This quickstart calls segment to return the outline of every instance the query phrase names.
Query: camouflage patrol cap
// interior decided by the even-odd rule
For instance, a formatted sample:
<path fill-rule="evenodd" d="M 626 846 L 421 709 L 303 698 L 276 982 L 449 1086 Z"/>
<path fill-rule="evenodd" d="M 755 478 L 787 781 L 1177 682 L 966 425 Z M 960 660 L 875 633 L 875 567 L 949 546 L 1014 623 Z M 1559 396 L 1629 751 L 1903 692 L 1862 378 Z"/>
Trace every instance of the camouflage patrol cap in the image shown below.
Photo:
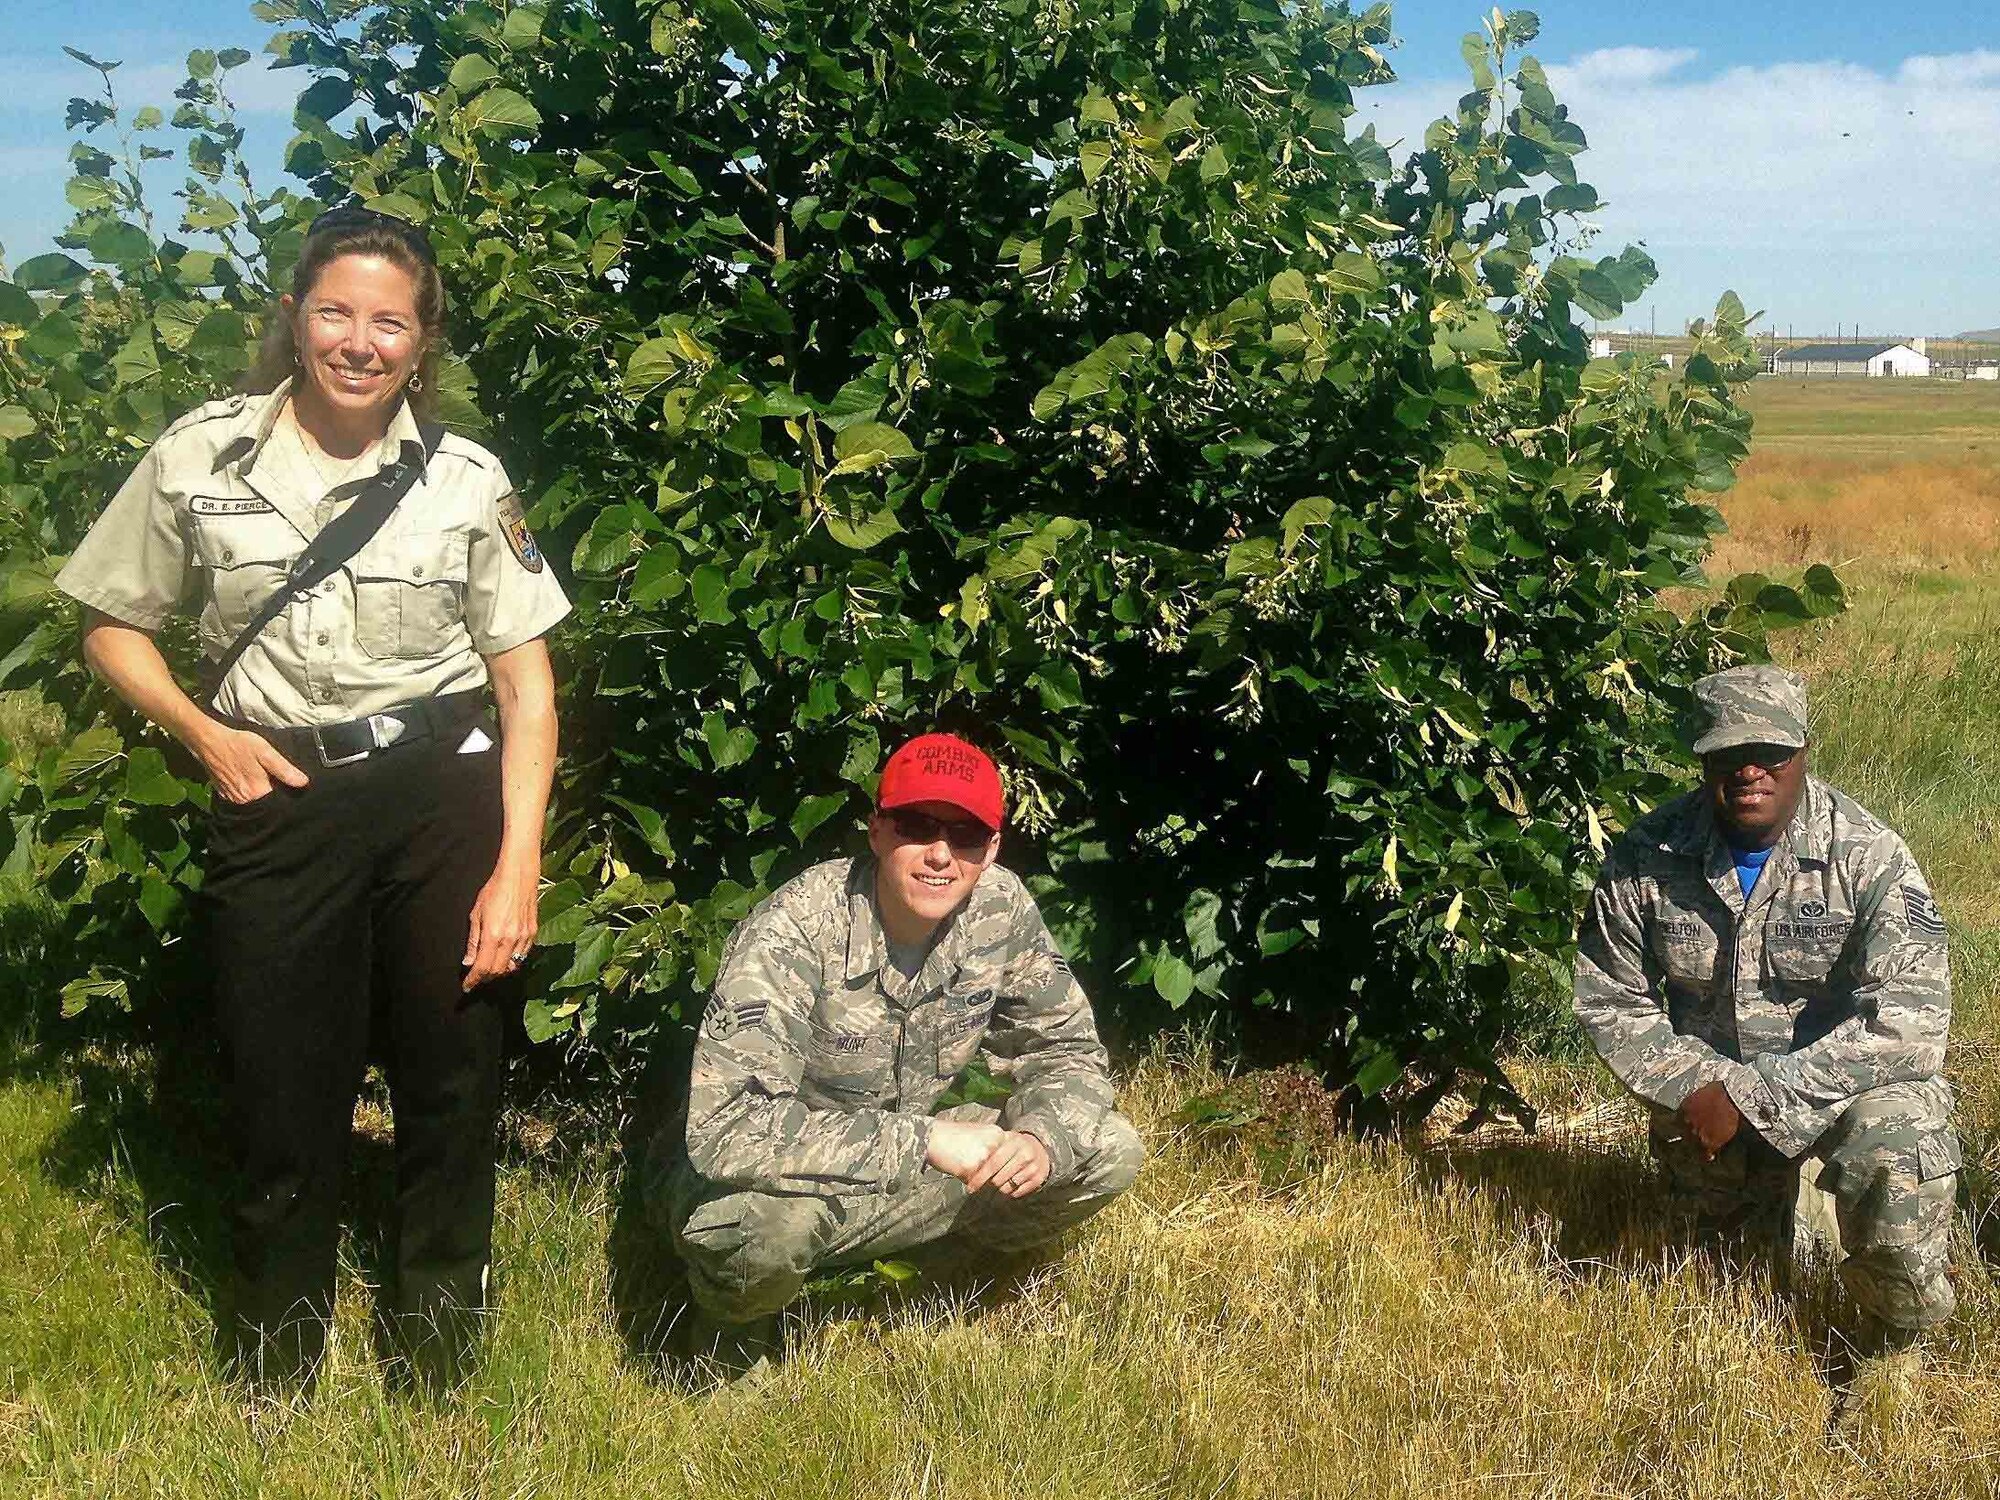
<path fill-rule="evenodd" d="M 1803 680 L 1785 669 L 1766 664 L 1736 667 L 1701 678 L 1694 685 L 1695 710 L 1692 752 L 1698 756 L 1743 745 L 1761 744 L 1800 748 L 1806 744 L 1806 692 Z"/>

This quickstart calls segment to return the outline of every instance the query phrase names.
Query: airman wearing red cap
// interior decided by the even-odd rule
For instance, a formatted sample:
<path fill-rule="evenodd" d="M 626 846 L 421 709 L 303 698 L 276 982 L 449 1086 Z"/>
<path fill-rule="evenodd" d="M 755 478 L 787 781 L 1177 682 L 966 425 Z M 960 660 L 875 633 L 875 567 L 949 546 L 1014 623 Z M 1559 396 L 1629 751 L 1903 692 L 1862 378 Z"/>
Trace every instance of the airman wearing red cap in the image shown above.
<path fill-rule="evenodd" d="M 1144 1152 L 1132 1126 L 1112 1110 L 1113 1088 L 1089 1004 L 1018 877 L 995 864 L 1004 812 L 1000 777 L 988 755 L 956 736 L 928 733 L 898 748 L 884 768 L 869 829 L 869 856 L 825 862 L 787 883 L 738 926 L 723 957 L 697 1040 L 685 1137 L 658 1142 L 647 1164 L 647 1202 L 686 1263 L 693 1301 L 682 1346 L 735 1372 L 758 1368 L 776 1349 L 777 1314 L 819 1270 L 869 1262 L 944 1236 L 997 1255 L 1048 1239 L 1099 1210 L 1134 1180 Z M 1008 1092 L 1001 1104 L 966 1103 L 933 1114 L 940 1097 L 977 1061 Z"/>

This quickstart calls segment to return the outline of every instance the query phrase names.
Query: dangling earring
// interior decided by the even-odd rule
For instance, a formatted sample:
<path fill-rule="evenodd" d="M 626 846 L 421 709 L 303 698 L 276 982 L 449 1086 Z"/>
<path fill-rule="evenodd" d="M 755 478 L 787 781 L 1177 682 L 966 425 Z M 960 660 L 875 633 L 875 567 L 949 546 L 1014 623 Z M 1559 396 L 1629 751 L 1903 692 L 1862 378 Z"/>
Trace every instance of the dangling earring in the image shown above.
<path fill-rule="evenodd" d="M 423 389 L 423 381 L 420 373 L 411 377 L 407 384 L 408 390 L 412 393 L 420 393 Z"/>

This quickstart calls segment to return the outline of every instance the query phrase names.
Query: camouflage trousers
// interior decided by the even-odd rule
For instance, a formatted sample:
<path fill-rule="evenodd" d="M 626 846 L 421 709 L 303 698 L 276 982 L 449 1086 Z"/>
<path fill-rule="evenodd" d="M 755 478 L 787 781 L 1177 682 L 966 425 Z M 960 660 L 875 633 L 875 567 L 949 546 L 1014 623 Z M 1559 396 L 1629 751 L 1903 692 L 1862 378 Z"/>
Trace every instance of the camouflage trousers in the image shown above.
<path fill-rule="evenodd" d="M 1950 1092 L 1941 1079 L 1888 1085 L 1860 1093 L 1807 1154 L 1820 1162 L 1819 1186 L 1833 1196 L 1842 1251 L 1841 1280 L 1861 1313 L 1890 1329 L 1914 1331 L 1948 1319 L 1957 1304 L 1947 1273 L 1950 1233 L 1961 1154 L 1948 1120 Z M 1650 1141 L 1676 1205 L 1704 1236 L 1723 1238 L 1771 1259 L 1782 1273 L 1791 1267 L 1801 1163 L 1786 1158 L 1745 1123 L 1733 1140 L 1710 1162 L 1672 1113 L 1654 1111 Z"/>
<path fill-rule="evenodd" d="M 1138 1134 L 1123 1117 L 1109 1113 L 1068 1176 L 1051 1179 L 1027 1198 L 1009 1199 L 989 1189 L 971 1196 L 959 1180 L 927 1167 L 918 1183 L 894 1192 L 787 1194 L 723 1188 L 697 1175 L 683 1158 L 649 1205 L 664 1222 L 687 1268 L 692 1295 L 705 1311 L 724 1322 L 744 1322 L 776 1312 L 792 1301 L 812 1276 L 949 1238 L 966 1257 L 1000 1256 L 1050 1240 L 1099 1211 L 1134 1182 L 1145 1154 Z M 994 1121 L 997 1111 L 966 1105 L 951 1112 L 949 1118 Z"/>

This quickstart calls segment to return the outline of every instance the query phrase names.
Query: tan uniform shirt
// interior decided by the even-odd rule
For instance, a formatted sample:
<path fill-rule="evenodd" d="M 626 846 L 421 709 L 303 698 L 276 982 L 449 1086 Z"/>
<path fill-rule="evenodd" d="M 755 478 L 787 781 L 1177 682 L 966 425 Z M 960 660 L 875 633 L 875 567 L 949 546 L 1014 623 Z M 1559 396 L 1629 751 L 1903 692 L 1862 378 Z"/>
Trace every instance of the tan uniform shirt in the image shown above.
<path fill-rule="evenodd" d="M 448 433 L 380 530 L 338 572 L 266 625 L 221 686 L 215 706 L 226 716 L 273 726 L 340 723 L 429 696 L 478 689 L 489 680 L 484 659 L 545 634 L 571 607 L 527 530 L 519 502 L 498 459 L 473 442 Z M 200 638 L 210 659 L 221 656 L 309 542 L 367 481 L 420 435 L 406 404 L 400 408 L 378 451 L 330 491 L 301 448 L 278 429 L 289 387 L 271 393 L 211 402 L 175 422 L 151 448 L 58 575 L 57 587 L 82 603 L 130 626 L 155 630 L 186 600 L 198 601 Z"/>

